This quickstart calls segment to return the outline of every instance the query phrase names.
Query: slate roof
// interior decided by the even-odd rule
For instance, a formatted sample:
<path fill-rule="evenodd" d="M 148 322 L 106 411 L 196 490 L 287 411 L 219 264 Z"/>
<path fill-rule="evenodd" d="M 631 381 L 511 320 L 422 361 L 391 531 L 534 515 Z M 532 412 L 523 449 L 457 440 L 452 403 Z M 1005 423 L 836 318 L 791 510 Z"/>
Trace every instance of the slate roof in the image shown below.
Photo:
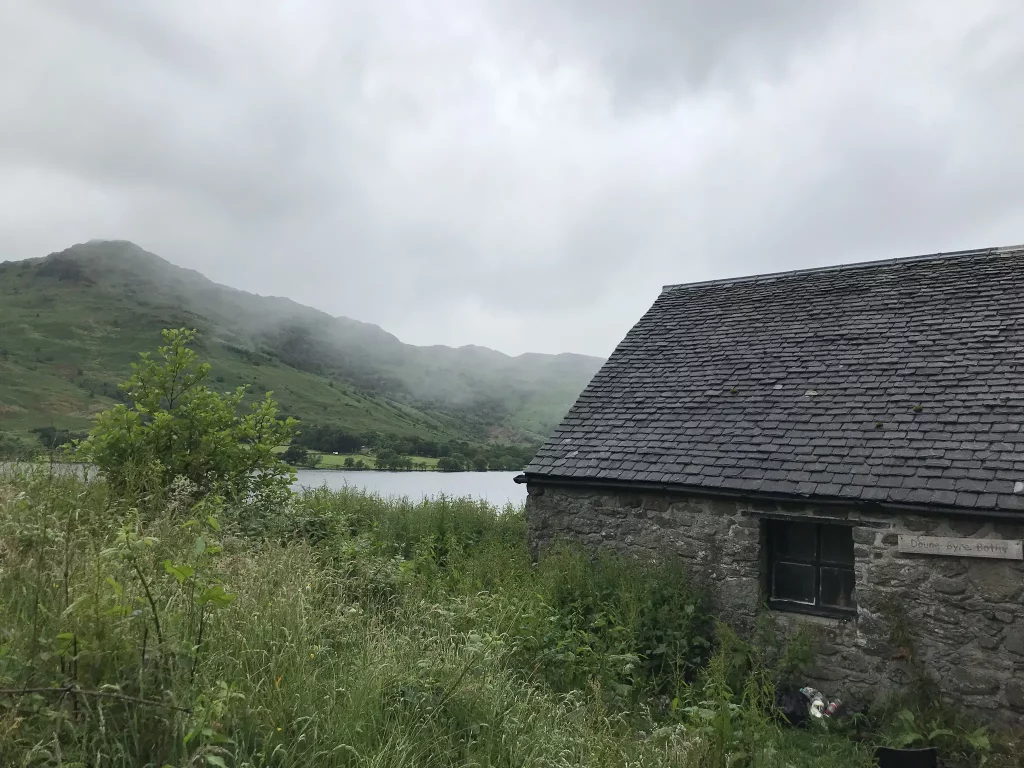
<path fill-rule="evenodd" d="M 705 490 L 1024 512 L 1024 246 L 928 256 L 668 287 L 626 336 L 525 471 L 527 479 L 554 478 L 680 485 Z"/>

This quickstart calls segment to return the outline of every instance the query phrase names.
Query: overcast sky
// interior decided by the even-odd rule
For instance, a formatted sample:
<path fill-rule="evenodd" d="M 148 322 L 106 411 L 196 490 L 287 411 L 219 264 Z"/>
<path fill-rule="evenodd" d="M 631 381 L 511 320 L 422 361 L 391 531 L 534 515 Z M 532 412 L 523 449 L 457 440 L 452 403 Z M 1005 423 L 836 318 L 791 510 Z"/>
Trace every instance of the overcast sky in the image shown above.
<path fill-rule="evenodd" d="M 880 0 L 876 2 L 729 0 L 377 0 L 0 0 L 0 260 L 36 257 L 93 238 L 127 239 L 220 282 L 262 294 L 284 295 L 332 313 L 374 322 L 412 343 L 481 344 L 511 353 L 575 351 L 606 356 L 665 284 L 1024 241 L 1024 4 L 1018 0 Z"/>

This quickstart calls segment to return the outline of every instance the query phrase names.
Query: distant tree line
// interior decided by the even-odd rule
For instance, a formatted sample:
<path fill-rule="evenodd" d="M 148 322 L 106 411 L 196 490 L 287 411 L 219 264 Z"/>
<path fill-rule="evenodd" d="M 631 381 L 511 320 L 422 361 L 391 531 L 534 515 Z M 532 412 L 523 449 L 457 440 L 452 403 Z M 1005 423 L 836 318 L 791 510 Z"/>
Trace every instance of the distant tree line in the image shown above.
<path fill-rule="evenodd" d="M 320 426 L 301 423 L 299 433 L 292 441 L 310 449 L 326 453 L 354 453 L 359 451 L 367 444 L 363 436 L 352 434 L 332 426 Z"/>
<path fill-rule="evenodd" d="M 539 445 L 477 444 L 459 440 L 438 440 L 429 438 L 381 433 L 355 434 L 334 426 L 302 424 L 293 443 L 314 451 L 344 454 L 357 453 L 365 449 L 375 454 L 377 468 L 398 470 L 415 468 L 412 456 L 438 458 L 438 469 L 444 471 L 484 471 L 489 470 L 516 471 L 524 468 L 536 451 Z"/>

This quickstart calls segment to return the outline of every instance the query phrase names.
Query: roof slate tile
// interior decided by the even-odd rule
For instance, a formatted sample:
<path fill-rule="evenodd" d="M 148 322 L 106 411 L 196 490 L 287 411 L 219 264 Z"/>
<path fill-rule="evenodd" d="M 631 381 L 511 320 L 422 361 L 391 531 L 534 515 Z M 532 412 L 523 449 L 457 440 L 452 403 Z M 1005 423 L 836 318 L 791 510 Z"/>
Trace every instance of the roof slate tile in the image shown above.
<path fill-rule="evenodd" d="M 527 474 L 582 479 L 643 480 L 745 491 L 828 496 L 1024 512 L 1024 495 L 1010 493 L 1024 478 L 1024 248 L 981 250 L 666 288 L 601 369 L 527 469 Z"/>

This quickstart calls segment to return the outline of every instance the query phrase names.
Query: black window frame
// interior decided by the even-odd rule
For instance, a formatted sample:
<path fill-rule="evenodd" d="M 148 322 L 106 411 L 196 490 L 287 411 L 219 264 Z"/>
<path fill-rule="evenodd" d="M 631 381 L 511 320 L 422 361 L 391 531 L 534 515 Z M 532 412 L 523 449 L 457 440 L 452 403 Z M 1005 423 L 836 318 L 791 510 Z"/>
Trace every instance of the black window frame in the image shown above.
<path fill-rule="evenodd" d="M 855 555 L 851 562 L 840 562 L 822 559 L 822 530 L 827 527 L 848 530 L 852 539 L 852 525 L 816 519 L 801 520 L 789 519 L 770 519 L 766 519 L 766 535 L 764 540 L 766 547 L 766 580 L 765 585 L 769 608 L 780 611 L 800 613 L 834 618 L 849 619 L 857 616 L 857 602 L 856 598 L 857 584 L 855 564 Z M 814 604 L 776 598 L 774 594 L 775 567 L 776 563 L 788 563 L 798 565 L 808 565 L 814 567 Z M 791 556 L 779 557 L 776 551 L 776 540 L 779 534 L 779 527 L 785 525 L 813 525 L 815 529 L 815 554 L 813 558 Z M 848 608 L 820 605 L 821 573 L 822 567 L 846 571 L 853 577 L 852 606 Z"/>

